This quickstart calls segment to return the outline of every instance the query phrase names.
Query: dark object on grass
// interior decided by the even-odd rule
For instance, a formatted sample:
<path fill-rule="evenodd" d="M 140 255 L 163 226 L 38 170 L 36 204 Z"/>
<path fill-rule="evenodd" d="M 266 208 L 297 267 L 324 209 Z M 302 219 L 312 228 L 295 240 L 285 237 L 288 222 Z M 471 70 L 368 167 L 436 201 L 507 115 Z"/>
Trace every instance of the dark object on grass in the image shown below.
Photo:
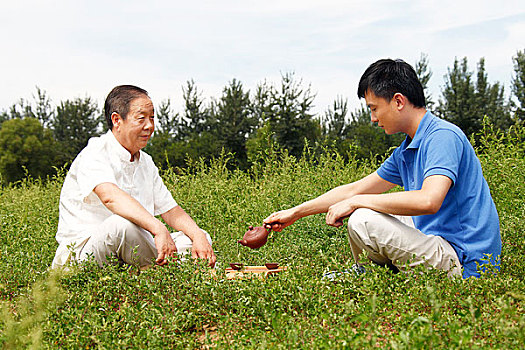
<path fill-rule="evenodd" d="M 240 270 L 242 269 L 244 265 L 241 263 L 229 263 L 230 267 L 234 270 Z"/>
<path fill-rule="evenodd" d="M 278 263 L 267 263 L 266 262 L 265 267 L 270 270 L 276 269 L 280 266 L 279 265 Z"/>
<path fill-rule="evenodd" d="M 257 249 L 261 247 L 266 244 L 267 240 L 270 230 L 262 226 L 254 227 L 249 225 L 249 229 L 244 235 L 242 239 L 237 242 L 252 249 Z"/>

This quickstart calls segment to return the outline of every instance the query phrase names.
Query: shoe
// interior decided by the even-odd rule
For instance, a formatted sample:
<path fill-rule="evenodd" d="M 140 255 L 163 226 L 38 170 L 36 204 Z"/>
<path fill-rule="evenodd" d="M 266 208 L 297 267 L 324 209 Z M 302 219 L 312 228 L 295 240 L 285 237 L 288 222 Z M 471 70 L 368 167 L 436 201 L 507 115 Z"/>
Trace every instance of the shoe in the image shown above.
<path fill-rule="evenodd" d="M 365 267 L 361 265 L 355 264 L 353 265 L 352 265 L 350 269 L 345 270 L 341 272 L 337 271 L 330 271 L 323 274 L 323 279 L 334 280 L 339 277 L 340 277 L 344 274 L 352 274 L 356 276 L 363 275 L 366 271 Z"/>

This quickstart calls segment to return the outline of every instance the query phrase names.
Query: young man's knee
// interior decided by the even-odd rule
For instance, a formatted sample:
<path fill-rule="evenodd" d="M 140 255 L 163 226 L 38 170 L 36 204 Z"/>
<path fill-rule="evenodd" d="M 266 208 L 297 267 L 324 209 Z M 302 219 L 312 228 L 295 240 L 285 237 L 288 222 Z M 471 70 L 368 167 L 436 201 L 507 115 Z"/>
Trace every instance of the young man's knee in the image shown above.
<path fill-rule="evenodd" d="M 358 208 L 351 214 L 348 220 L 348 229 L 350 233 L 361 233 L 362 231 L 366 231 L 367 224 L 373 221 L 373 216 L 377 213 L 370 209 L 364 208 Z"/>

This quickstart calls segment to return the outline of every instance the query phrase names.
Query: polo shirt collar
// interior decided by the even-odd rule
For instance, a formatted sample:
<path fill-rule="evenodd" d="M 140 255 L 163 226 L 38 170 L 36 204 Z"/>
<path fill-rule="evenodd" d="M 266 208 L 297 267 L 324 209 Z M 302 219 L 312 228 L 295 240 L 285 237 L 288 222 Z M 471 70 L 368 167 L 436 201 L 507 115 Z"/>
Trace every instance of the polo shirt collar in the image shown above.
<path fill-rule="evenodd" d="M 107 133 L 107 135 L 111 149 L 121 162 L 128 163 L 138 163 L 142 157 L 140 156 L 134 158 L 136 159 L 132 162 L 130 162 L 131 156 L 130 152 L 126 149 L 120 144 L 110 129 Z M 139 153 L 141 152 L 140 150 Z"/>
<path fill-rule="evenodd" d="M 421 121 L 415 134 L 413 139 L 410 142 L 410 136 L 407 135 L 406 141 L 410 143 L 405 147 L 408 149 L 418 149 L 420 144 L 423 139 L 425 135 L 427 130 L 431 124 L 432 119 L 433 120 L 434 116 L 427 110 Z"/>

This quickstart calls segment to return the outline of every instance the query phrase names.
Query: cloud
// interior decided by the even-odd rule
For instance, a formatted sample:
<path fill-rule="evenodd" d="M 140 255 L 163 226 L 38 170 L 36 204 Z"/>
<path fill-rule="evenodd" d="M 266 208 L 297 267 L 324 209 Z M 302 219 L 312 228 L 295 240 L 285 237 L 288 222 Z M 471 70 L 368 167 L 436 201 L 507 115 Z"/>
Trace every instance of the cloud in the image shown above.
<path fill-rule="evenodd" d="M 125 82 L 145 86 L 157 100 L 171 97 L 176 107 L 181 105 L 181 86 L 189 79 L 194 79 L 205 97 L 219 96 L 223 87 L 234 77 L 243 82 L 245 87 L 252 90 L 263 80 L 279 82 L 281 73 L 292 71 L 317 93 L 316 106 L 322 112 L 338 94 L 350 98 L 350 109 L 360 104 L 354 94 L 357 82 L 364 69 L 375 60 L 384 57 L 403 58 L 413 64 L 423 51 L 428 54 L 434 75 L 430 84 L 436 97 L 448 65 L 452 65 L 454 57 L 468 56 L 473 68 L 481 56 L 485 57 L 489 79 L 508 81 L 512 70 L 511 56 L 524 47 L 525 4 L 519 1 L 390 1 L 303 0 L 270 0 L 263 2 L 237 0 L 184 2 L 155 0 L 146 3 L 137 1 L 21 1 L 4 3 L 0 15 L 0 31 L 8 34 L 2 42 L 5 54 L 0 56 L 0 71 L 3 81 L 0 109 L 4 109 L 21 97 L 29 98 L 36 85 L 46 90 L 55 101 L 89 94 L 100 102 L 114 85 Z"/>

